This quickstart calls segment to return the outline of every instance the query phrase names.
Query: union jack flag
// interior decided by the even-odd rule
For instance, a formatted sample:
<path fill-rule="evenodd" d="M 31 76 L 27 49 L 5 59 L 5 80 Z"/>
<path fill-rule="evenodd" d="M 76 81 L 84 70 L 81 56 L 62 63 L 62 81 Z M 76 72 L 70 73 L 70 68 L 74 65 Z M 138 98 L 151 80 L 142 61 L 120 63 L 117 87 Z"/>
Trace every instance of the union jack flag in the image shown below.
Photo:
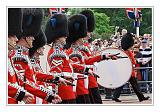
<path fill-rule="evenodd" d="M 49 8 L 49 12 L 52 14 L 57 13 L 58 12 L 58 8 Z"/>
<path fill-rule="evenodd" d="M 143 17 L 142 16 L 141 9 L 143 8 L 127 8 L 126 10 L 126 14 L 129 19 L 135 19 Z"/>
<path fill-rule="evenodd" d="M 65 13 L 65 8 L 49 8 L 49 12 L 50 14 L 61 13 Z"/>

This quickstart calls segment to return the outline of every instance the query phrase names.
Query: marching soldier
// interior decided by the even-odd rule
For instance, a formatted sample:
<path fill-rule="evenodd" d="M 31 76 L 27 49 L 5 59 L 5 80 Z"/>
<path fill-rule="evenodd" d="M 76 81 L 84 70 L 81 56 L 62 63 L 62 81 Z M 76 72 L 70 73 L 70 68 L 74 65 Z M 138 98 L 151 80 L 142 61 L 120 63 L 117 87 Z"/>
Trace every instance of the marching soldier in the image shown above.
<path fill-rule="evenodd" d="M 129 80 L 130 84 L 131 84 L 133 89 L 137 96 L 140 102 L 145 101 L 143 100 L 148 100 L 150 97 L 149 96 L 145 97 L 140 90 L 140 89 L 137 82 L 136 78 L 136 74 L 134 68 L 135 64 L 136 66 L 136 62 L 134 56 L 134 55 L 131 50 L 132 46 L 133 48 L 134 42 L 133 35 L 129 33 L 125 33 L 127 34 L 123 35 L 121 42 L 121 46 L 122 48 L 125 52 L 130 58 L 132 62 L 133 69 L 132 70 L 132 74 Z M 118 99 L 120 96 L 121 92 L 123 88 L 123 86 L 122 86 L 118 88 L 117 88 L 113 95 L 113 100 L 117 102 L 121 102 L 122 101 Z"/>
<path fill-rule="evenodd" d="M 61 98 L 57 95 L 55 95 L 53 91 L 46 88 L 40 87 L 37 83 L 36 85 L 35 75 L 30 60 L 29 55 L 28 57 L 29 52 L 29 48 L 33 47 L 32 46 L 32 43 L 34 39 L 35 36 L 39 33 L 42 20 L 43 16 L 43 11 L 40 9 L 23 9 L 23 19 L 22 24 L 23 32 L 20 37 L 19 35 L 19 40 L 17 44 L 17 48 L 15 52 L 15 54 L 12 58 L 13 63 L 15 67 L 15 71 L 17 72 L 17 76 L 19 80 L 20 85 L 26 90 L 33 95 L 41 98 L 46 100 L 48 102 L 53 103 L 57 103 L 61 101 Z M 34 101 L 33 103 L 35 103 Z"/>
<path fill-rule="evenodd" d="M 52 83 L 58 82 L 66 85 L 67 83 L 70 84 L 72 83 L 60 77 L 57 76 L 60 74 L 53 74 L 55 75 L 49 74 L 44 73 L 41 67 L 40 62 L 40 56 L 43 56 L 44 46 L 46 44 L 47 40 L 45 35 L 43 31 L 41 29 L 39 34 L 38 34 L 33 42 L 33 47 L 29 49 L 29 54 L 31 58 L 31 63 L 33 67 L 33 69 L 36 75 L 36 80 L 37 84 L 43 87 L 49 87 L 47 86 L 54 84 Z M 42 104 L 40 103 L 42 103 L 42 99 L 36 97 L 37 104 L 38 103 Z M 46 103 L 44 100 L 43 103 Z M 57 79 L 58 77 L 58 81 Z"/>
<path fill-rule="evenodd" d="M 44 34 L 42 30 L 40 30 L 39 34 L 36 36 L 34 41 L 33 42 L 33 47 L 29 49 L 29 55 L 31 59 L 31 63 L 33 67 L 34 72 L 36 75 L 36 82 L 39 86 L 47 88 L 45 87 L 47 87 L 46 82 L 49 81 L 47 82 L 51 81 L 49 82 L 53 81 L 54 77 L 52 74 L 44 74 L 42 69 L 40 65 L 40 59 L 39 59 L 40 57 L 38 56 L 43 55 L 44 46 L 43 48 L 44 44 L 45 46 L 46 39 Z M 36 103 L 37 104 L 47 104 L 47 102 L 38 97 L 35 97 Z"/>
<path fill-rule="evenodd" d="M 73 82 L 73 75 L 72 77 L 73 72 L 72 68 L 69 62 L 69 58 L 67 56 L 64 52 L 63 49 L 64 43 L 65 45 L 65 40 L 68 35 L 68 21 L 66 15 L 62 14 L 54 14 L 54 16 L 48 20 L 46 27 L 45 32 L 47 39 L 47 43 L 50 44 L 52 43 L 52 47 L 50 49 L 48 53 L 48 58 L 47 58 L 49 66 L 50 66 L 50 72 L 53 73 L 62 73 L 63 77 L 69 77 L 70 75 L 70 78 Z M 62 99 L 62 103 L 76 103 L 75 91 L 74 93 L 73 88 L 71 85 L 59 85 L 58 88 L 58 94 Z"/>
<path fill-rule="evenodd" d="M 20 9 L 13 8 L 15 9 L 9 8 L 8 11 L 8 104 L 18 104 L 18 101 L 24 101 L 26 103 L 31 103 L 32 99 L 33 99 L 32 95 L 31 95 L 19 85 L 17 76 L 16 76 L 12 62 L 11 58 L 14 54 L 14 50 L 16 46 L 16 43 L 18 40 L 16 36 L 20 34 L 22 31 L 22 10 Z"/>
<path fill-rule="evenodd" d="M 92 103 L 99 103 L 101 104 L 102 102 L 99 90 L 98 89 L 98 85 L 96 79 L 97 78 L 93 76 L 89 76 L 89 92 L 90 98 Z M 92 33 L 95 28 L 95 18 L 93 12 L 89 10 L 84 10 L 86 11 L 83 11 L 79 14 L 84 14 L 82 15 L 86 16 L 87 20 L 88 34 L 89 35 L 85 38 L 88 38 L 87 41 L 91 41 L 92 38 L 90 37 L 91 31 Z M 89 42 L 86 42 L 84 46 L 82 47 L 81 48 L 81 52 L 84 54 L 85 58 L 92 56 L 92 54 L 90 50 Z"/>
<path fill-rule="evenodd" d="M 69 25 L 68 23 L 69 31 L 69 35 L 67 39 L 66 40 L 67 44 L 66 42 L 66 47 L 70 47 L 66 52 L 69 57 L 71 61 L 71 63 L 76 63 L 84 65 L 84 58 L 80 51 L 79 50 L 79 38 L 84 38 L 87 34 L 87 22 L 85 16 L 81 15 L 75 15 L 69 18 Z M 85 104 L 89 104 L 90 102 L 88 87 L 88 75 L 84 76 L 84 74 L 80 73 L 78 73 L 74 72 L 74 75 L 78 75 L 75 77 L 82 78 L 77 81 L 76 94 L 76 103 Z"/>
<path fill-rule="evenodd" d="M 83 46 L 82 44 L 80 47 L 80 50 L 84 57 L 87 61 L 85 61 L 85 64 L 89 66 L 90 69 L 91 67 L 93 71 L 93 64 L 96 62 L 98 62 L 102 60 L 108 59 L 112 59 L 114 60 L 118 58 L 115 56 L 103 54 L 97 54 L 96 56 L 92 56 L 94 55 L 92 54 L 90 48 L 91 50 L 90 43 L 92 39 L 90 36 L 93 31 L 95 28 L 95 20 L 93 12 L 90 10 L 85 10 L 80 13 L 80 14 L 84 15 L 87 19 L 87 35 L 89 35 L 85 37 L 85 41 L 86 41 Z M 98 87 L 97 80 L 95 79 L 99 76 L 96 75 L 96 77 L 92 75 L 89 75 L 89 92 L 91 103 L 97 103 L 95 104 L 99 103 L 101 104 L 102 102 L 100 94 Z"/>
<path fill-rule="evenodd" d="M 48 53 L 48 58 L 47 58 L 50 68 L 50 72 L 53 73 L 62 73 L 62 77 L 67 78 L 67 77 L 71 80 L 73 81 L 76 78 L 73 78 L 73 71 L 74 70 L 74 72 L 83 73 L 84 73 L 85 69 L 85 67 L 81 65 L 74 63 L 70 63 L 69 57 L 68 57 L 64 51 L 64 46 L 66 43 L 66 39 L 68 35 L 68 21 L 66 15 L 62 14 L 55 14 L 52 18 L 51 17 L 47 23 L 46 27 L 45 32 L 47 39 L 47 43 L 50 44 L 52 43 L 52 47 L 50 49 Z M 76 100 L 75 91 L 73 91 L 73 87 L 69 85 L 65 86 L 63 85 L 59 85 L 58 90 L 58 94 L 62 99 L 62 103 L 76 103 Z M 72 68 L 76 68 L 74 69 Z"/>

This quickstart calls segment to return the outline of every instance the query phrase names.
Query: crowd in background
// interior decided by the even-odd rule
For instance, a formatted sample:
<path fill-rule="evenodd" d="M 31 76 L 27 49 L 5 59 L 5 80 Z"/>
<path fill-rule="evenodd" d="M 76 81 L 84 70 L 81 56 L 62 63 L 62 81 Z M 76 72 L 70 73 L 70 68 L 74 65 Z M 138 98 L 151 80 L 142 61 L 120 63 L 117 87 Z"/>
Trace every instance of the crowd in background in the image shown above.
<path fill-rule="evenodd" d="M 150 34 L 145 34 L 142 36 L 136 37 L 135 33 L 134 35 L 133 33 L 134 37 L 134 47 L 133 45 L 132 50 L 134 54 L 135 58 L 137 62 L 137 67 L 143 67 L 142 69 L 138 69 L 136 70 L 137 75 L 137 79 L 141 81 L 151 81 L 152 79 L 152 72 L 150 68 L 151 68 L 152 64 L 152 35 Z M 127 33 L 127 30 L 125 29 L 120 30 L 116 30 L 118 31 L 108 39 L 104 40 L 103 40 L 100 38 L 96 39 L 92 41 L 92 50 L 93 54 L 97 54 L 95 53 L 103 50 L 107 48 L 121 48 L 121 40 L 123 35 Z"/>

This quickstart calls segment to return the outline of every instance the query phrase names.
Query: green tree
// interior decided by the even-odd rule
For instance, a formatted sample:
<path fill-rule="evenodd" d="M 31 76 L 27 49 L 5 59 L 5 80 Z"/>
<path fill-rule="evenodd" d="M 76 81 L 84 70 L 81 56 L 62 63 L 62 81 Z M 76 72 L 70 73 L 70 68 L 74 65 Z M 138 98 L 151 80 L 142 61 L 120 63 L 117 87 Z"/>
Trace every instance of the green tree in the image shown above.
<path fill-rule="evenodd" d="M 105 13 L 102 13 L 94 12 L 96 20 L 96 27 L 94 33 L 97 34 L 97 38 L 99 38 L 99 36 L 102 36 L 100 37 L 104 39 L 109 38 L 113 31 L 113 27 L 109 25 L 110 20 L 110 16 L 109 18 Z"/>
<path fill-rule="evenodd" d="M 126 13 L 126 9 L 124 8 L 95 8 L 91 9 L 93 10 L 100 13 L 104 13 L 108 16 L 110 17 L 110 22 L 109 24 L 113 26 L 118 26 L 122 28 L 124 28 L 130 31 L 131 32 L 135 33 L 134 20 L 127 18 Z M 150 8 L 142 8 L 142 20 L 140 28 L 140 34 L 143 35 L 145 33 L 152 33 L 152 9 Z"/>
<path fill-rule="evenodd" d="M 110 36 L 113 31 L 113 27 L 109 25 L 110 21 L 110 17 L 109 17 L 104 13 L 99 13 L 93 10 L 96 20 L 96 28 L 94 32 L 93 33 L 93 38 L 101 38 L 105 39 L 110 37 Z M 86 9 L 90 9 L 88 8 L 72 8 L 68 9 L 67 15 L 68 14 L 70 16 L 75 15 L 73 14 L 78 14 L 82 11 Z"/>
<path fill-rule="evenodd" d="M 143 8 L 142 11 L 142 20 L 141 24 L 140 31 L 141 34 L 148 33 L 152 34 L 152 9 L 150 8 Z"/>

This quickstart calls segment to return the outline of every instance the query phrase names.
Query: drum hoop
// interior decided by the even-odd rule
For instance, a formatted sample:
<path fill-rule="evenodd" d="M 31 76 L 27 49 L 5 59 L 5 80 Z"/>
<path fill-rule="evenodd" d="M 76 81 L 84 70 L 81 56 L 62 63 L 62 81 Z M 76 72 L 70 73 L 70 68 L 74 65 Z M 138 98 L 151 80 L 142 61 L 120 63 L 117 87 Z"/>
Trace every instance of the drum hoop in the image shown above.
<path fill-rule="evenodd" d="M 128 54 L 126 53 L 125 52 L 123 49 L 113 48 L 106 48 L 96 53 L 103 53 L 103 51 L 110 49 L 114 49 L 119 50 L 126 54 L 128 57 L 131 63 L 132 69 L 129 79 L 127 81 L 127 82 L 126 82 L 120 86 L 120 87 L 127 83 L 128 82 L 132 75 L 132 71 L 134 70 L 133 67 L 132 61 Z M 99 85 L 105 88 L 107 87 L 105 87 L 103 86 L 98 83 Z M 107 88 L 109 89 L 116 89 L 114 88 Z M 118 88 L 118 87 L 117 86 L 117 88 Z"/>

